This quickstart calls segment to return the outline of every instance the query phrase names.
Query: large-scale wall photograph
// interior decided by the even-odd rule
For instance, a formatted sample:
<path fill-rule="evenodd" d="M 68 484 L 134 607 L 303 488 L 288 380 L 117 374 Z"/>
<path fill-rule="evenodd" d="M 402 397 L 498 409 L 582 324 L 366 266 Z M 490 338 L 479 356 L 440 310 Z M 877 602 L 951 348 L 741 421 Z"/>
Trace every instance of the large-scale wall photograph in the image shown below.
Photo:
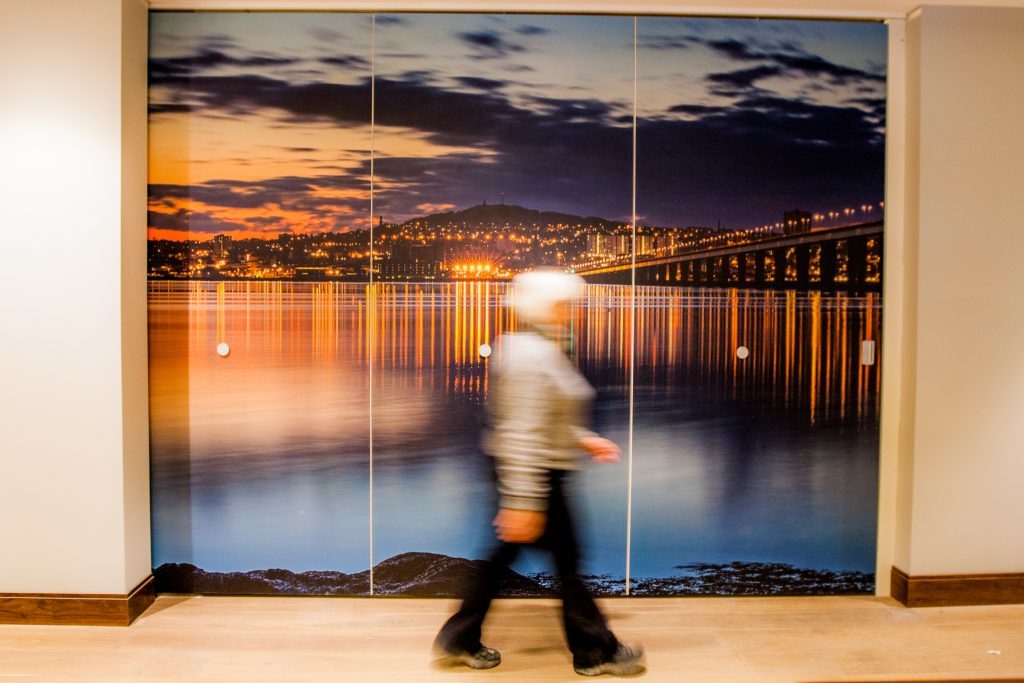
<path fill-rule="evenodd" d="M 539 267 L 573 270 L 589 283 L 573 314 L 571 356 L 598 392 L 593 427 L 624 448 L 622 464 L 584 467 L 578 494 L 587 579 L 600 595 L 870 593 L 874 584 L 881 345 L 886 29 L 881 23 L 552 15 L 153 12 L 151 16 L 149 266 L 153 560 L 159 589 L 168 592 L 451 596 L 489 546 L 494 503 L 489 460 L 479 447 L 488 393 L 488 357 L 480 350 L 519 325 L 507 300 L 513 275 Z M 507 595 L 548 595 L 554 584 L 545 557 L 525 554 L 505 583 Z"/>

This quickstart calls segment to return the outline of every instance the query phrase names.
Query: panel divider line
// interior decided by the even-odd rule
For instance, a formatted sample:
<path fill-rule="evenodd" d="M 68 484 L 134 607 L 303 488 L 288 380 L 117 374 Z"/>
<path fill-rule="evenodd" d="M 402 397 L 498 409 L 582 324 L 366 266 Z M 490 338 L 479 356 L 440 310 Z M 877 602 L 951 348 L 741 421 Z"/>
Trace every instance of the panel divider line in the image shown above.
<path fill-rule="evenodd" d="M 636 230 L 637 144 L 637 29 L 638 18 L 633 16 L 633 96 L 632 141 L 631 234 L 630 332 L 629 341 L 629 415 L 627 453 L 627 492 L 625 590 L 626 597 L 630 595 L 631 567 L 631 535 L 632 513 L 633 463 L 635 361 L 636 297 Z"/>
<path fill-rule="evenodd" d="M 376 14 L 371 14 L 370 93 L 371 104 L 370 117 L 370 142 L 369 146 L 370 160 L 369 187 L 369 287 L 367 301 L 368 337 L 369 426 L 369 596 L 374 596 L 374 479 L 373 458 L 374 428 L 373 420 L 374 406 L 374 371 L 375 315 L 376 306 L 373 275 L 374 251 L 374 167 L 375 153 L 374 144 L 375 122 L 375 38 Z"/>

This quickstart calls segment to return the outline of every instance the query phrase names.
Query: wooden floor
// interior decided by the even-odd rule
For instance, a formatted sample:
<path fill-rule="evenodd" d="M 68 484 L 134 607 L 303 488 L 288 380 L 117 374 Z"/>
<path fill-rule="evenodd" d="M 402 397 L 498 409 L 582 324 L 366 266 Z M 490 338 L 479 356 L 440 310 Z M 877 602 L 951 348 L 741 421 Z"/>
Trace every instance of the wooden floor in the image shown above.
<path fill-rule="evenodd" d="M 503 664 L 492 671 L 440 670 L 428 663 L 432 637 L 455 603 L 441 600 L 321 598 L 162 597 L 131 627 L 0 626 L 0 681 L 216 681 L 220 682 L 379 681 L 578 681 L 562 642 L 556 602 L 549 600 L 498 601 L 485 630 L 485 642 L 503 652 Z M 758 598 L 616 599 L 601 601 L 620 640 L 644 643 L 648 654 L 647 681 L 867 681 L 1024 679 L 1024 606 L 907 609 L 886 598 Z"/>

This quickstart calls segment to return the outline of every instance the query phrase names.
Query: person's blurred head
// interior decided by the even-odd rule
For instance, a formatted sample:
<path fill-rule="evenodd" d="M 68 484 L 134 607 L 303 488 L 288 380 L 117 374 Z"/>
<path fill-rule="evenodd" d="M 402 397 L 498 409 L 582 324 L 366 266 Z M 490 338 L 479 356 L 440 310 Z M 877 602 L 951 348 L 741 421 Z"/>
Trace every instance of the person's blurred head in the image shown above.
<path fill-rule="evenodd" d="M 583 291 L 584 280 L 577 275 L 562 271 L 548 270 L 539 270 L 522 273 L 513 278 L 511 304 L 521 319 L 528 324 L 557 324 L 565 322 L 568 316 L 572 299 Z"/>

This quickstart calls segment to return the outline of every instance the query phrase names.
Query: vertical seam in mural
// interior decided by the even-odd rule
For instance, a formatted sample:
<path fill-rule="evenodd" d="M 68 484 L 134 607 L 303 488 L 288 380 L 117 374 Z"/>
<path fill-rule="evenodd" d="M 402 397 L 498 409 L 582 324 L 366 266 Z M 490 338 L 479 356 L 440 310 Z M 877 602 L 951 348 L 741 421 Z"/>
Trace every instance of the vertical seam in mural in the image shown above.
<path fill-rule="evenodd" d="M 375 117 L 375 65 L 376 13 L 371 18 L 370 71 L 370 93 L 369 188 L 369 291 L 367 307 L 368 322 L 367 327 L 370 336 L 368 345 L 369 411 L 369 535 L 369 595 L 374 596 L 374 490 L 373 451 L 374 375 L 373 371 L 376 312 L 376 299 L 374 295 L 373 262 L 374 256 L 373 233 L 374 199 L 374 167 L 375 151 L 374 147 Z"/>
<path fill-rule="evenodd" d="M 634 409 L 635 343 L 636 301 L 635 295 L 636 279 L 636 216 L 637 168 L 636 164 L 637 128 L 637 17 L 633 16 L 633 94 L 631 167 L 631 261 L 629 358 L 630 356 L 629 389 L 629 406 L 627 456 L 627 484 L 625 594 L 630 596 L 631 545 L 632 515 Z"/>

